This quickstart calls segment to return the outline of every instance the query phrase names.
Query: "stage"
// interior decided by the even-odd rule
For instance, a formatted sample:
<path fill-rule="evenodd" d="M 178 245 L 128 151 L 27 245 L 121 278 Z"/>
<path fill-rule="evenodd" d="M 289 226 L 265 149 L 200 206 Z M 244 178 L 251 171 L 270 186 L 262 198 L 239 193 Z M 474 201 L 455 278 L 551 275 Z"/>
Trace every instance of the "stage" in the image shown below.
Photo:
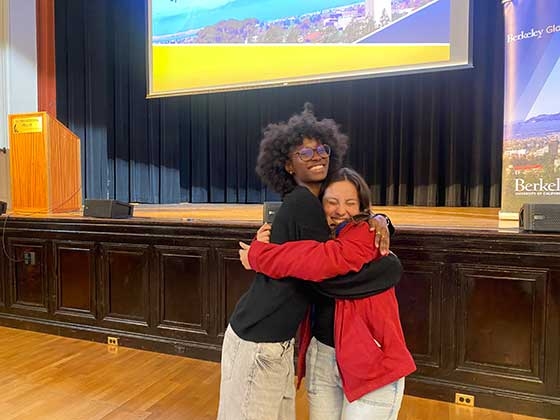
<path fill-rule="evenodd" d="M 498 220 L 498 208 L 436 207 L 404 206 L 382 206 L 374 208 L 375 212 L 387 214 L 391 219 L 395 226 L 399 227 L 421 229 L 451 229 L 488 230 L 518 232 L 518 221 L 504 220 Z M 262 222 L 263 205 L 259 204 L 185 204 L 159 205 L 134 204 L 134 217 L 130 219 L 120 219 L 119 223 L 142 221 L 148 223 L 199 223 L 204 224 L 217 222 L 224 225 L 237 224 L 260 226 Z M 81 212 L 75 212 L 47 214 L 43 213 L 20 213 L 8 212 L 8 217 L 21 218 L 50 219 L 80 219 L 105 220 L 101 219 L 84 218 Z"/>
<path fill-rule="evenodd" d="M 250 241 L 262 221 L 262 205 L 177 204 L 164 206 L 136 205 L 133 218 L 120 220 L 82 217 L 79 213 L 57 214 L 10 214 L 1 216 L 3 250 L 0 257 L 0 325 L 104 342 L 110 337 L 118 338 L 120 345 L 219 361 L 221 341 L 232 309 L 253 278 L 253 273 L 244 270 L 238 260 L 238 240 Z M 380 207 L 375 209 L 388 215 L 397 228 L 390 247 L 401 258 L 405 271 L 397 288 L 403 329 L 419 370 L 407 379 L 406 393 L 453 402 L 456 392 L 474 395 L 478 406 L 560 419 L 560 235 L 520 232 L 515 221 L 498 222 L 498 209 L 473 208 Z"/>

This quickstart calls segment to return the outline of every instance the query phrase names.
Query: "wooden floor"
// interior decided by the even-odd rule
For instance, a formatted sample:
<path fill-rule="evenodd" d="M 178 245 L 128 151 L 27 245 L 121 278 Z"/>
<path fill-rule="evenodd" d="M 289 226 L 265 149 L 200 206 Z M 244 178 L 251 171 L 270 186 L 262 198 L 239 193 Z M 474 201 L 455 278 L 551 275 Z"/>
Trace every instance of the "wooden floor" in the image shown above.
<path fill-rule="evenodd" d="M 186 419 L 191 420 L 214 419 L 216 414 L 220 374 L 219 364 L 186 358 L 119 347 L 109 347 L 102 344 L 0 327 L 0 416 L 1 420 L 22 419 L 88 420 L 101 419 Z M 534 420 L 537 418 L 476 408 L 467 407 L 406 396 L 398 420 Z M 305 392 L 299 391 L 297 403 L 298 419 L 307 420 Z"/>
<path fill-rule="evenodd" d="M 499 220 L 499 208 L 445 207 L 391 206 L 384 207 L 375 207 L 374 211 L 389 215 L 394 225 L 400 227 L 411 227 L 421 229 L 470 229 L 518 231 L 518 220 Z M 130 219 L 110 220 L 108 222 L 138 222 L 163 224 L 168 223 L 214 223 L 218 221 L 222 223 L 233 223 L 254 224 L 259 227 L 262 222 L 262 204 L 194 204 L 184 203 L 167 205 L 148 205 L 142 204 L 134 206 L 134 217 Z M 21 213 L 9 211 L 7 217 L 22 217 L 64 219 L 85 219 L 80 212 L 58 213 L 54 214 L 36 213 Z M 107 223 L 108 219 L 94 219 Z"/>

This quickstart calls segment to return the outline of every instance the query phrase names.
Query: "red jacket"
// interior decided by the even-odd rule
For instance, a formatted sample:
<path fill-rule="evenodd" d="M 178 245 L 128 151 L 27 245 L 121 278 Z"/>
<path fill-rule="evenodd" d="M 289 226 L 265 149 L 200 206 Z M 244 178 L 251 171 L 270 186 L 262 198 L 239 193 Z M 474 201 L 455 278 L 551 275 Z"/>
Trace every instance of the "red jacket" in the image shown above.
<path fill-rule="evenodd" d="M 335 305 L 335 316 L 334 323 L 336 356 L 344 392 L 350 402 L 370 392 L 393 382 L 413 372 L 417 368 L 407 348 L 402 330 L 394 287 L 382 293 L 362 299 L 337 299 Z M 306 241 L 287 242 L 281 245 L 253 241 L 248 255 L 251 266 L 254 270 L 274 278 L 293 277 L 313 281 L 317 281 L 358 270 L 366 263 L 379 257 L 379 252 L 373 245 L 374 233 L 369 231 L 369 226 L 366 222 L 356 223 L 351 222 L 342 229 L 337 239 L 326 242 Z M 304 357 L 311 337 L 309 317 L 301 328 L 300 351 L 298 365 L 304 373 Z"/>

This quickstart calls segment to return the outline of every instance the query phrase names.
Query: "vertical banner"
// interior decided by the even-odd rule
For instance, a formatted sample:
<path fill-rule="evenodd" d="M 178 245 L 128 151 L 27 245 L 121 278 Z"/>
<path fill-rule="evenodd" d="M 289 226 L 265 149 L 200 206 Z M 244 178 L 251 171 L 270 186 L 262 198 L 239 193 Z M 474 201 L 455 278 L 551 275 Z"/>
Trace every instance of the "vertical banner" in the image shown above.
<path fill-rule="evenodd" d="M 500 218 L 516 218 L 523 203 L 560 203 L 560 156 L 559 152 L 560 132 L 560 0 L 503 0 L 505 21 L 505 84 L 502 195 Z"/>

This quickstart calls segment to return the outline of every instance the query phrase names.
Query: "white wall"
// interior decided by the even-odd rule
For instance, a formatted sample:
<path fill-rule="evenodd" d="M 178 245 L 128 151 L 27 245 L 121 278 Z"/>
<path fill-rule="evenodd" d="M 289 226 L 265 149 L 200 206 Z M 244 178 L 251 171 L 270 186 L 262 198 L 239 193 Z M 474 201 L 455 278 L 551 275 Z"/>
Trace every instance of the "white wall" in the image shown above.
<path fill-rule="evenodd" d="M 7 147 L 7 137 L 6 116 L 8 112 L 8 96 L 7 85 L 8 57 L 9 21 L 9 17 L 8 0 L 0 0 L 0 148 Z"/>
<path fill-rule="evenodd" d="M 0 152 L 0 201 L 10 202 L 10 187 L 9 166 L 9 155 L 2 152 Z"/>
<path fill-rule="evenodd" d="M 33 112 L 38 111 L 37 76 L 36 18 L 36 0 L 0 0 L 0 149 L 9 147 L 8 138 L 7 114 Z M 0 200 L 9 202 L 9 171 L 7 154 L 0 152 Z"/>
<path fill-rule="evenodd" d="M 0 0 L 0 149 L 7 147 L 8 144 L 7 133 L 8 96 L 7 87 L 7 59 L 8 41 L 9 27 L 8 4 L 8 0 Z M 0 151 L 0 201 L 8 201 L 10 192 L 9 187 L 9 176 L 8 155 Z"/>
<path fill-rule="evenodd" d="M 8 63 L 8 73 L 9 109 L 10 113 L 36 112 L 38 108 L 37 77 L 36 5 L 35 0 L 9 0 L 9 40 Z"/>

